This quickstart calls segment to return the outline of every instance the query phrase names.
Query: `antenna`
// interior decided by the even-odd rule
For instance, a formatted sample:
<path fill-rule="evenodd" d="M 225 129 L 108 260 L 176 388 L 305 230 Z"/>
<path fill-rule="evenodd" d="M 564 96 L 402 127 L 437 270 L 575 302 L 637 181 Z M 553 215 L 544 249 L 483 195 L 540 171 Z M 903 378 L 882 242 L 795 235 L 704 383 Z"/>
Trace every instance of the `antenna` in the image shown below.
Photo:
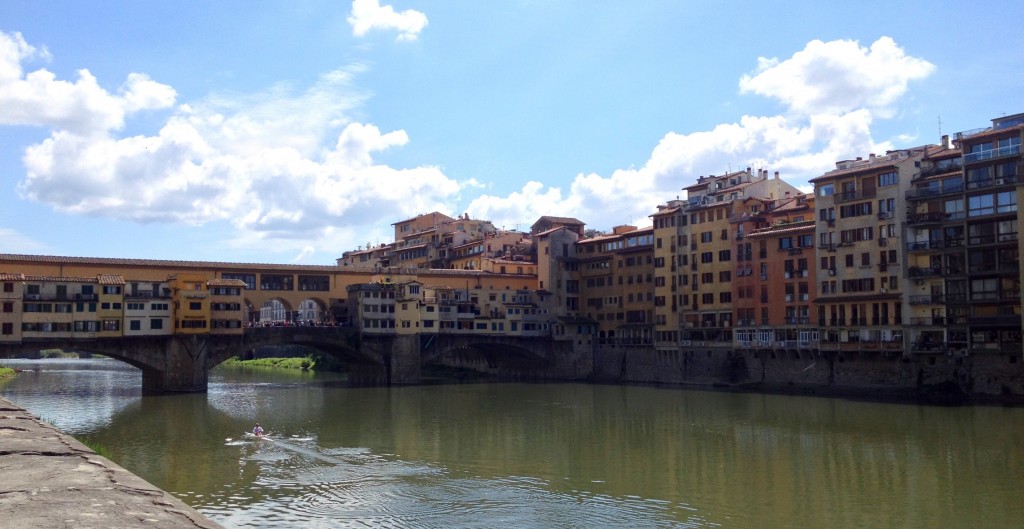
<path fill-rule="evenodd" d="M 939 136 L 941 139 L 942 135 L 942 125 L 941 116 L 938 116 L 938 128 Z"/>

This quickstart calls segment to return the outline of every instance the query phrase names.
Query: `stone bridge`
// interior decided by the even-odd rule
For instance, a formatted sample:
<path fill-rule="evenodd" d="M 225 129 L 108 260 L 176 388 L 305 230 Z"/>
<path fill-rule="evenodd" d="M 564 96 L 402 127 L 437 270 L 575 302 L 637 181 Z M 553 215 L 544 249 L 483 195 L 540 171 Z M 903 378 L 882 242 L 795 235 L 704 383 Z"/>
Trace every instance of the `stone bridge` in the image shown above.
<path fill-rule="evenodd" d="M 593 355 L 591 350 L 578 351 L 568 342 L 555 342 L 546 337 L 528 338 L 519 337 L 456 335 L 379 335 L 363 333 L 351 327 L 259 327 L 247 329 L 243 335 L 175 335 L 163 337 L 128 337 L 88 340 L 74 339 L 42 340 L 0 345 L 0 356 L 54 349 L 87 352 L 111 357 L 141 369 L 143 393 L 200 392 L 207 390 L 208 371 L 226 360 L 264 346 L 301 345 L 313 348 L 338 358 L 350 366 L 349 383 L 355 386 L 379 386 L 421 383 L 421 368 L 427 364 L 474 370 L 508 380 L 570 380 L 586 378 L 592 370 Z"/>

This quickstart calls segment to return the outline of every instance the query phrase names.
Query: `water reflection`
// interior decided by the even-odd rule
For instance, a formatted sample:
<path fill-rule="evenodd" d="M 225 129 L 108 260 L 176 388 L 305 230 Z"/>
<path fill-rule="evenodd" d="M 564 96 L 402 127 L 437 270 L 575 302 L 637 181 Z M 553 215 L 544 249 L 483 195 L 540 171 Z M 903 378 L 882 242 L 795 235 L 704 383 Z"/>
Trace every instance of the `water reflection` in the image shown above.
<path fill-rule="evenodd" d="M 347 389 L 336 385 L 331 377 L 215 369 L 208 394 L 140 398 L 131 388 L 140 385 L 132 371 L 111 375 L 104 368 L 79 374 L 91 388 L 68 400 L 59 387 L 84 383 L 62 377 L 59 370 L 16 379 L 0 389 L 4 396 L 34 411 L 73 406 L 53 419 L 58 426 L 98 439 L 123 466 L 175 494 L 228 527 L 576 527 L 1016 527 L 1024 512 L 1017 493 L 1024 485 L 1024 450 L 1017 441 L 1024 432 L 1024 410 L 1004 408 L 940 408 L 783 396 L 745 395 L 657 388 L 561 384 L 510 384 Z M 273 434 L 269 441 L 242 436 L 258 420 Z"/>

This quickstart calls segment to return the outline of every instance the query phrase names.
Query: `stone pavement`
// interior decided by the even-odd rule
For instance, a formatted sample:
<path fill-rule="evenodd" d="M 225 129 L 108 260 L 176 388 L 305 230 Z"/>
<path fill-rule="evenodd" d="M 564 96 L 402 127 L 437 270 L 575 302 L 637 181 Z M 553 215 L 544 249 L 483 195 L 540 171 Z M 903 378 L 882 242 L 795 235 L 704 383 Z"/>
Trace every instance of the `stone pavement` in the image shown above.
<path fill-rule="evenodd" d="M 216 529 L 221 527 L 184 503 L 94 452 L 73 438 L 0 397 L 0 527 L 7 529 L 126 529 L 145 528 L 168 529 L 193 528 Z"/>

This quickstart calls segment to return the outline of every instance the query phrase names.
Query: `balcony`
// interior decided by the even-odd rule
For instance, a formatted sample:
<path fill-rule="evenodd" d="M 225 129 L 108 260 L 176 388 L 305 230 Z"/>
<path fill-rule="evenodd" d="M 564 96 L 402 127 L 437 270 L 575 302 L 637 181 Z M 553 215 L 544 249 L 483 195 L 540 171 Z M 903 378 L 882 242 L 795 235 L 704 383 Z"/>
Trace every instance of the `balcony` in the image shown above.
<path fill-rule="evenodd" d="M 875 190 L 861 190 L 859 191 L 849 191 L 837 193 L 834 194 L 834 200 L 836 204 L 848 202 L 857 200 L 874 198 L 876 194 Z"/>
<path fill-rule="evenodd" d="M 924 278 L 939 277 L 943 275 L 942 268 L 940 267 L 923 267 L 911 266 L 908 270 L 908 274 L 910 278 Z"/>
<path fill-rule="evenodd" d="M 940 212 L 930 212 L 926 213 L 912 213 L 908 215 L 907 224 L 910 226 L 917 225 L 941 223 L 951 219 L 946 213 Z"/>
<path fill-rule="evenodd" d="M 917 295 L 909 297 L 909 303 L 912 305 L 937 304 L 945 304 L 945 299 L 944 295 L 938 294 L 933 294 L 931 295 Z"/>
<path fill-rule="evenodd" d="M 998 315 L 996 316 L 967 316 L 967 322 L 969 325 L 982 326 L 1010 326 L 1019 327 L 1021 324 L 1021 315 Z"/>
<path fill-rule="evenodd" d="M 906 192 L 905 196 L 907 200 L 918 200 L 950 194 L 959 193 L 963 192 L 964 186 L 962 182 L 956 182 L 942 185 L 913 189 Z"/>
<path fill-rule="evenodd" d="M 1011 145 L 1002 147 L 964 154 L 963 159 L 964 164 L 972 163 L 997 158 L 1016 155 L 1020 154 L 1020 145 Z"/>

